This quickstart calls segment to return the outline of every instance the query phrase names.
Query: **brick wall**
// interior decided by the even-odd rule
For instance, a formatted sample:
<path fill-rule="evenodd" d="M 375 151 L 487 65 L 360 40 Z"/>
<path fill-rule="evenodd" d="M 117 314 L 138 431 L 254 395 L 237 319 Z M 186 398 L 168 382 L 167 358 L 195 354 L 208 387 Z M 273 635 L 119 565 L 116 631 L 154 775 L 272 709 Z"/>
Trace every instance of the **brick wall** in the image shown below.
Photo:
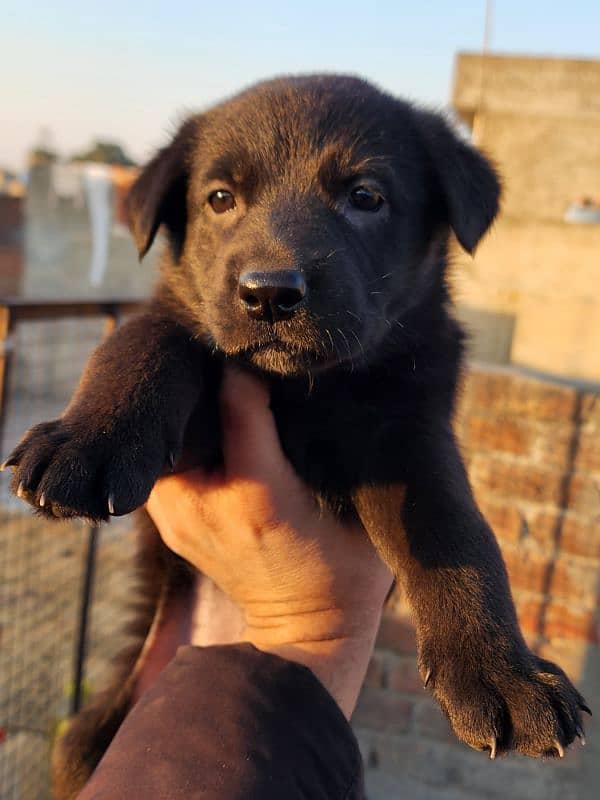
<path fill-rule="evenodd" d="M 531 646 L 539 653 L 559 662 L 581 689 L 592 708 L 600 710 L 600 675 L 598 605 L 600 578 L 600 394 L 528 377 L 514 370 L 472 367 L 465 381 L 456 426 L 478 502 L 495 531 L 503 551 L 522 628 Z M 368 770 L 369 800 L 404 798 L 416 800 L 470 800 L 476 798 L 540 799 L 565 798 L 580 800 L 595 797 L 600 777 L 600 735 L 587 720 L 588 743 L 585 749 L 573 746 L 563 761 L 540 762 L 512 756 L 492 762 L 458 742 L 428 692 L 422 689 L 416 669 L 414 633 L 401 593 L 395 593 L 384 616 L 377 645 L 354 720 Z"/>

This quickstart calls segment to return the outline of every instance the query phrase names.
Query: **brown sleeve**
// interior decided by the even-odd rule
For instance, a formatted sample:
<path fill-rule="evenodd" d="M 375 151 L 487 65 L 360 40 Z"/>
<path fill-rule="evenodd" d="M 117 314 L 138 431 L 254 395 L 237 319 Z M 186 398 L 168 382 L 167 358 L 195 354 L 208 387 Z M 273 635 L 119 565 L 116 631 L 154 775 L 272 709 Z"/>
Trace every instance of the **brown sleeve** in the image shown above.
<path fill-rule="evenodd" d="M 248 644 L 202 648 L 182 647 L 151 689 L 135 705 L 78 800 L 177 800 L 283 800 L 364 800 L 362 761 L 354 735 L 337 704 L 309 669 L 262 652 Z"/>

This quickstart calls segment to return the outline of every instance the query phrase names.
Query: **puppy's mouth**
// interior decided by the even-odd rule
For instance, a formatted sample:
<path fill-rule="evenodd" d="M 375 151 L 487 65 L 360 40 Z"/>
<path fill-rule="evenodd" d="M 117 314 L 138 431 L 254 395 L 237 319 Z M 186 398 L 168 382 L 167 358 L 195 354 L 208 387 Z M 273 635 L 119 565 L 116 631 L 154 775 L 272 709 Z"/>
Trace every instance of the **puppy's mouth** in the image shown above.
<path fill-rule="evenodd" d="M 256 370 L 282 376 L 290 376 L 315 375 L 340 368 L 353 371 L 366 363 L 369 348 L 365 346 L 357 334 L 341 327 L 328 328 L 321 330 L 312 325 L 296 326 L 294 330 L 290 330 L 290 323 L 277 323 L 278 330 L 275 325 L 247 337 L 245 341 L 231 341 L 230 336 L 216 336 L 212 339 L 211 346 L 221 351 L 229 358 L 241 361 Z"/>
<path fill-rule="evenodd" d="M 262 371 L 283 375 L 299 375 L 329 367 L 323 353 L 309 348 L 304 348 L 292 345 L 281 340 L 274 340 L 264 343 L 256 344 L 242 350 L 237 354 L 238 358 Z"/>

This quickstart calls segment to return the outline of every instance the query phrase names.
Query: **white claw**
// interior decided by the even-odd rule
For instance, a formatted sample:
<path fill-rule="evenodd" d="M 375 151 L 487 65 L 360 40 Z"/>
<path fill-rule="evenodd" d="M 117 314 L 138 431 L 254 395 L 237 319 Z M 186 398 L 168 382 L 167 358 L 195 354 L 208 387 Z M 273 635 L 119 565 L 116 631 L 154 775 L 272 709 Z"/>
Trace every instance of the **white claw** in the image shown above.
<path fill-rule="evenodd" d="M 18 486 L 17 490 L 17 494 L 16 492 L 18 498 L 23 498 L 24 494 L 24 485 L 22 481 L 21 481 Z"/>
<path fill-rule="evenodd" d="M 491 743 L 490 750 L 490 759 L 493 760 L 496 758 L 497 750 L 497 742 L 496 738 L 494 738 Z"/>
<path fill-rule="evenodd" d="M 110 515 L 114 515 L 114 501 L 112 493 L 108 498 L 108 510 Z"/>
<path fill-rule="evenodd" d="M 554 745 L 557 751 L 560 758 L 564 758 L 565 752 L 564 754 L 564 749 L 560 742 L 559 741 L 555 739 L 554 741 Z"/>
<path fill-rule="evenodd" d="M 45 506 L 46 502 L 45 492 L 40 495 L 39 501 L 39 505 L 42 509 Z"/>
<path fill-rule="evenodd" d="M 427 687 L 431 678 L 432 672 L 432 671 L 433 670 L 429 669 L 426 674 L 424 682 L 424 687 Z"/>

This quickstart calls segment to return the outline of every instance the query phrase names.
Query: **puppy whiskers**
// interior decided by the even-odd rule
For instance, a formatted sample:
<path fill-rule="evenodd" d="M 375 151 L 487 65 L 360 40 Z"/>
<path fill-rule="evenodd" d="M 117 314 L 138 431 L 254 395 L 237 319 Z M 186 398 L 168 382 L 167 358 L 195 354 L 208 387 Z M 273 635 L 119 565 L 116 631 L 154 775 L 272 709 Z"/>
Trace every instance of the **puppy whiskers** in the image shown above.
<path fill-rule="evenodd" d="M 331 351 L 333 355 L 334 351 L 339 361 L 339 353 L 335 344 L 332 336 L 331 333 L 327 327 L 325 331 L 331 343 Z"/>
<path fill-rule="evenodd" d="M 348 340 L 343 331 L 339 327 L 335 329 L 340 333 L 340 334 L 344 340 L 347 349 L 350 362 L 351 366 L 351 372 L 355 371 L 354 370 L 354 363 L 352 355 L 352 351 L 349 344 Z"/>
<path fill-rule="evenodd" d="M 365 354 L 363 346 L 361 341 L 357 335 L 355 331 L 351 330 L 350 333 L 353 335 L 359 346 L 362 354 L 363 359 L 365 358 Z"/>
<path fill-rule="evenodd" d="M 388 278 L 392 276 L 394 272 L 388 272 L 378 277 L 367 283 L 367 285 L 372 285 L 372 284 Z"/>

